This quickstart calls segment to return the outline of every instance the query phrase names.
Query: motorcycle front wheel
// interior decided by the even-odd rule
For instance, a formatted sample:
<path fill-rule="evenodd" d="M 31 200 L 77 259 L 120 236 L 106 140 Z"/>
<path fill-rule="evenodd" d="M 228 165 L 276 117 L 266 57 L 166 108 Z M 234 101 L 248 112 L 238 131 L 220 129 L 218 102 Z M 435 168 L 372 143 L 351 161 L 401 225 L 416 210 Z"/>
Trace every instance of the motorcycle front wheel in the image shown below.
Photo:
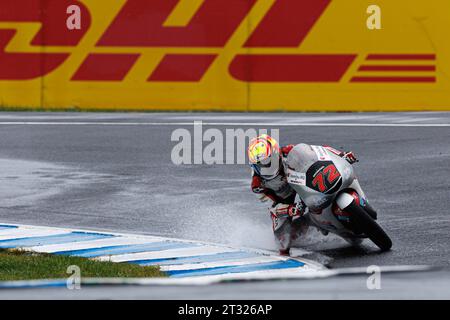
<path fill-rule="evenodd" d="M 385 231 L 381 227 L 362 207 L 354 202 L 345 210 L 351 214 L 351 222 L 354 229 L 361 233 L 365 234 L 367 237 L 383 251 L 387 251 L 391 249 L 392 245 L 392 241 Z"/>

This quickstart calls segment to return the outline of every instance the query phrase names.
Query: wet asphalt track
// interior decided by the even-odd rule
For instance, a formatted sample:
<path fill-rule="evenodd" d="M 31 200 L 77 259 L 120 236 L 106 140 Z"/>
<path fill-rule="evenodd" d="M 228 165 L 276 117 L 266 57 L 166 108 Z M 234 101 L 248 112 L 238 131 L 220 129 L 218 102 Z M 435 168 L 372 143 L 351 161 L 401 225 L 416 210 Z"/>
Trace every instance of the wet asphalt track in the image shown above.
<path fill-rule="evenodd" d="M 360 160 L 356 168 L 362 186 L 373 205 L 378 209 L 380 222 L 393 239 L 393 251 L 381 254 L 369 242 L 359 249 L 349 248 L 346 243 L 334 237 L 324 237 L 312 231 L 304 241 L 306 250 L 312 252 L 307 257 L 325 263 L 333 268 L 352 266 L 422 264 L 441 266 L 450 266 L 450 113 L 354 114 L 186 114 L 16 113 L 0 113 L 0 222 L 6 222 L 154 234 L 268 249 L 274 249 L 270 219 L 263 204 L 259 204 L 249 188 L 249 168 L 244 165 L 190 165 L 176 166 L 171 161 L 171 151 L 176 142 L 171 142 L 171 133 L 178 128 L 185 128 L 193 132 L 192 121 L 197 120 L 213 123 L 202 128 L 233 129 L 280 129 L 281 144 L 295 143 L 326 144 L 355 152 Z"/>

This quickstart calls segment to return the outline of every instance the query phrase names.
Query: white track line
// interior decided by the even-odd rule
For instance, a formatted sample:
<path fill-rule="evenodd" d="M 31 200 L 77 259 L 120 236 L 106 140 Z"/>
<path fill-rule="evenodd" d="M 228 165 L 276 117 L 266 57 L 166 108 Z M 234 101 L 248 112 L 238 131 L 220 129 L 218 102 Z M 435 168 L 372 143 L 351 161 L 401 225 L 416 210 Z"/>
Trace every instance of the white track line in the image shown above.
<path fill-rule="evenodd" d="M 255 123 L 247 122 L 202 122 L 202 126 L 228 126 L 237 127 L 241 126 L 246 127 L 324 127 L 431 127 L 436 128 L 445 127 L 450 127 L 450 123 L 431 123 L 427 124 L 423 123 L 339 123 L 341 122 L 333 123 L 320 122 L 300 123 L 254 122 Z M 194 122 L 0 122 L 0 125 L 19 125 L 42 126 L 193 126 Z"/>
<path fill-rule="evenodd" d="M 19 229 L 5 230 L 1 230 L 0 233 L 0 240 L 10 240 L 22 238 L 35 237 L 48 236 L 71 233 L 69 232 L 71 231 L 61 230 L 50 230 L 52 229 L 42 230 L 23 229 L 17 228 Z"/>
<path fill-rule="evenodd" d="M 284 261 L 288 258 L 279 257 L 271 256 L 273 257 L 264 256 L 260 256 L 262 257 L 243 258 L 231 260 L 212 262 L 197 263 L 191 264 L 176 265 L 160 266 L 161 271 L 170 271 L 189 270 L 193 270 L 200 269 L 221 267 L 236 266 L 242 266 L 252 264 L 257 264 L 273 262 Z"/>
<path fill-rule="evenodd" d="M 156 239 L 146 238 L 148 239 L 138 238 L 118 237 L 116 238 L 110 238 L 79 242 L 68 243 L 37 246 L 27 248 L 27 250 L 32 251 L 38 252 L 51 253 L 65 251 L 80 250 L 98 248 L 102 248 L 112 246 L 141 244 L 155 242 L 159 242 L 161 239 Z"/>
<path fill-rule="evenodd" d="M 103 261 L 122 262 L 153 259 L 174 258 L 196 256 L 212 254 L 216 254 L 228 252 L 240 252 L 237 250 L 211 246 L 200 246 L 200 247 L 176 249 L 172 249 L 159 251 L 146 252 L 125 254 L 115 255 L 107 255 L 95 258 L 97 260 Z"/>

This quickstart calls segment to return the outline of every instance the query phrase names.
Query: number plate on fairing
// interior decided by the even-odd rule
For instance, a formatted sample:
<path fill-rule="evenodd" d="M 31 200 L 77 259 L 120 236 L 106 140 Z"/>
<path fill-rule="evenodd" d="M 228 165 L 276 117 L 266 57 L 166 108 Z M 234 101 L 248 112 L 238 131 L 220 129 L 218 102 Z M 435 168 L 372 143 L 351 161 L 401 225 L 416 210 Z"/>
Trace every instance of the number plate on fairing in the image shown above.
<path fill-rule="evenodd" d="M 307 170 L 306 177 L 306 185 L 310 188 L 324 194 L 332 194 L 337 191 L 341 187 L 342 183 L 342 177 L 335 165 L 332 161 L 317 161 Z"/>

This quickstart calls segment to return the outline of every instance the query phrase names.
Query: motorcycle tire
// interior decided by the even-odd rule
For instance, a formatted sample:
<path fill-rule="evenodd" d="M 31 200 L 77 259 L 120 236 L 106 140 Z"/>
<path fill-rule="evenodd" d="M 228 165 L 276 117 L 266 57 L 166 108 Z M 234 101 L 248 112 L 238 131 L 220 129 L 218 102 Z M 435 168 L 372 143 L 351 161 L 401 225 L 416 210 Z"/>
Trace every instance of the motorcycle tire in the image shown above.
<path fill-rule="evenodd" d="M 351 222 L 355 229 L 363 233 L 375 244 L 383 251 L 387 251 L 391 249 L 392 245 L 392 241 L 385 231 L 381 227 L 362 207 L 353 202 L 346 210 L 347 212 L 351 213 Z"/>

